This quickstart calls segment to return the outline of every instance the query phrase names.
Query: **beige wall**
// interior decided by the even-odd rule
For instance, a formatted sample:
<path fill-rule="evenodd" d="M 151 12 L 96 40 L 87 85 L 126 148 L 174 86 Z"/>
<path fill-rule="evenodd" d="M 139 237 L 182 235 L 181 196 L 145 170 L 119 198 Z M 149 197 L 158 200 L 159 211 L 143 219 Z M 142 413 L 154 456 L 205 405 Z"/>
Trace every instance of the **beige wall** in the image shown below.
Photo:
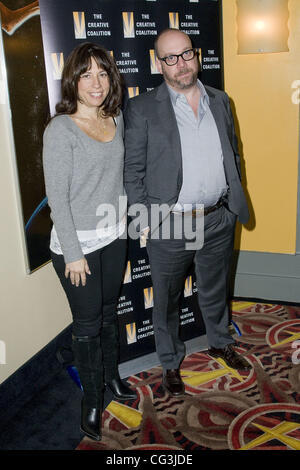
<path fill-rule="evenodd" d="M 223 0 L 224 59 L 225 79 L 225 89 L 233 101 L 236 111 L 246 172 L 247 188 L 253 208 L 252 220 L 247 229 L 242 229 L 240 248 L 244 250 L 281 253 L 295 253 L 296 233 L 298 165 L 299 106 L 292 103 L 292 83 L 300 78 L 300 0 L 289 0 L 290 15 L 289 22 L 290 35 L 289 40 L 289 53 L 237 55 L 236 0 Z"/>
<path fill-rule="evenodd" d="M 7 104 L 0 104 L 0 143 L 1 160 L 0 183 L 0 209 L 1 219 L 0 242 L 1 252 L 0 265 L 0 342 L 2 354 L 5 345 L 6 357 L 6 364 L 0 364 L 0 384 L 50 341 L 70 323 L 71 319 L 68 306 L 53 269 L 51 263 L 31 275 L 26 275 L 22 237 L 18 213 L 13 165 L 14 158 L 10 146 Z M 1 94 L 3 103 L 3 88 Z"/>

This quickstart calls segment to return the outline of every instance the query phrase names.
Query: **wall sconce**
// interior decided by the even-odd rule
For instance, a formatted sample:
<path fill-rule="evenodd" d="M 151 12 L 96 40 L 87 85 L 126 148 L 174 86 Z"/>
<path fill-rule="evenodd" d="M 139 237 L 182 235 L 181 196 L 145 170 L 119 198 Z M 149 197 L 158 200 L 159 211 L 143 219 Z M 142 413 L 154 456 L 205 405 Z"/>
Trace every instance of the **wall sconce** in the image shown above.
<path fill-rule="evenodd" d="M 264 53 L 283 52 L 289 51 L 288 44 L 288 35 L 289 37 L 288 22 L 289 15 L 288 8 L 288 0 L 237 0 L 237 6 L 238 12 L 237 16 L 238 34 L 238 54 Z"/>

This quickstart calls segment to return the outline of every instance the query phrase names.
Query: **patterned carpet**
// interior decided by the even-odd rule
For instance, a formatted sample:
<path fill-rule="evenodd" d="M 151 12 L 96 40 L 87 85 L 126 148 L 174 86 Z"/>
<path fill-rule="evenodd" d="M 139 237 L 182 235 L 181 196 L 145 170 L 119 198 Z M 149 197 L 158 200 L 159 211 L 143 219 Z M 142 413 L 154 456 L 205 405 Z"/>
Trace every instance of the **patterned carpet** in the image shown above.
<path fill-rule="evenodd" d="M 239 372 L 227 367 L 223 361 L 209 357 L 204 351 L 187 356 L 181 366 L 181 374 L 186 386 L 186 396 L 180 399 L 169 397 L 161 386 L 162 370 L 159 366 L 131 377 L 127 380 L 138 391 L 139 399 L 135 402 L 123 403 L 112 401 L 103 413 L 103 434 L 102 441 L 96 442 L 85 437 L 78 446 L 77 450 L 179 450 L 183 451 L 204 450 L 300 450 L 300 307 L 286 306 L 235 301 L 232 306 L 234 320 L 241 332 L 241 336 L 236 335 L 237 349 L 253 366 L 252 370 L 247 372 Z"/>

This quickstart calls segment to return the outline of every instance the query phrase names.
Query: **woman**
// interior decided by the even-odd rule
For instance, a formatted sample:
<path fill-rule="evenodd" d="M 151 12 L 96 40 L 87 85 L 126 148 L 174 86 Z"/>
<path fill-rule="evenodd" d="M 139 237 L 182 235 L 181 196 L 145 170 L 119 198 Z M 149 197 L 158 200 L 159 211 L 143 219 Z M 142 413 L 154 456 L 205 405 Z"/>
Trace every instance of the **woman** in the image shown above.
<path fill-rule="evenodd" d="M 101 439 L 101 416 L 104 385 L 108 386 L 118 399 L 136 399 L 138 395 L 121 381 L 118 370 L 118 323 L 116 309 L 126 261 L 126 201 L 123 185 L 123 120 L 120 108 L 122 94 L 121 77 L 113 59 L 105 49 L 92 43 L 84 43 L 75 48 L 66 61 L 62 78 L 62 97 L 56 108 L 57 113 L 45 130 L 43 158 L 46 191 L 53 221 L 50 246 L 53 265 L 67 296 L 73 317 L 72 340 L 75 361 L 84 391 L 81 408 L 81 430 L 96 441 Z M 107 228 L 98 214 L 104 214 L 109 203 L 110 217 L 105 217 Z"/>

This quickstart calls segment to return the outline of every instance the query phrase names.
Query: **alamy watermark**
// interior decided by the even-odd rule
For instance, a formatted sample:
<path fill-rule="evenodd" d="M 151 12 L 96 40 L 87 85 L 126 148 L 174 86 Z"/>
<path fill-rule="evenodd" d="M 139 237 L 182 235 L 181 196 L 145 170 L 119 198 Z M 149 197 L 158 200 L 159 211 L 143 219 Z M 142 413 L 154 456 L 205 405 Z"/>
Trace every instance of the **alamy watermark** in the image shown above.
<path fill-rule="evenodd" d="M 296 349 L 292 354 L 292 362 L 295 366 L 296 365 L 300 364 L 300 340 L 297 340 L 292 343 L 292 348 L 295 349 Z"/>
<path fill-rule="evenodd" d="M 295 90 L 292 94 L 291 100 L 292 98 L 292 103 L 298 105 L 300 104 L 300 80 L 294 80 L 292 83 L 291 88 Z"/>
<path fill-rule="evenodd" d="M 4 341 L 0 340 L 0 366 L 2 363 L 2 365 L 6 364 L 6 345 Z"/>
<path fill-rule="evenodd" d="M 134 240 L 139 239 L 144 230 L 149 229 L 149 236 L 152 240 L 156 239 L 167 240 L 171 239 L 185 240 L 185 250 L 195 250 L 203 248 L 204 238 L 204 204 L 184 204 L 181 211 L 172 212 L 173 206 L 166 204 L 153 204 L 149 207 L 143 204 L 133 204 L 130 208 L 129 214 L 132 218 L 127 229 L 120 238 L 128 237 Z M 96 214 L 99 219 L 96 229 L 97 235 L 100 237 L 108 234 L 111 228 L 115 226 L 127 213 L 127 197 L 122 195 L 119 199 L 118 215 L 115 207 L 111 204 L 99 204 Z"/>

